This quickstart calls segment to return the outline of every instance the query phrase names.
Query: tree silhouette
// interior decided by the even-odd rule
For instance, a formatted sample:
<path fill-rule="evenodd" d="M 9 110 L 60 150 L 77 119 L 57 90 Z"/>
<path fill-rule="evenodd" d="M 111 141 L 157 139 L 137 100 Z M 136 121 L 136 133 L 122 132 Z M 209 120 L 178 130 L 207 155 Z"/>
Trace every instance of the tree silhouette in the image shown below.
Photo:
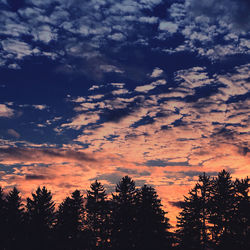
<path fill-rule="evenodd" d="M 3 190 L 1 186 L 0 187 L 0 244 L 4 249 L 6 242 L 6 199 L 5 201 Z"/>
<path fill-rule="evenodd" d="M 235 243 L 232 237 L 232 224 L 231 222 L 234 216 L 235 211 L 235 193 L 234 184 L 229 173 L 224 170 L 219 173 L 217 178 L 213 180 L 213 186 L 211 190 L 210 208 L 210 215 L 209 220 L 212 225 L 212 238 L 214 243 L 217 248 L 221 249 L 230 248 Z"/>
<path fill-rule="evenodd" d="M 204 174 L 199 176 L 199 179 L 195 187 L 196 190 L 198 195 L 200 212 L 201 228 L 201 237 L 200 239 L 201 249 L 207 249 L 209 246 L 210 230 L 209 221 L 208 223 L 209 214 L 210 198 L 212 186 L 211 178 L 204 173 Z"/>
<path fill-rule="evenodd" d="M 109 209 L 109 204 L 106 199 L 107 199 L 107 195 L 104 187 L 101 183 L 96 180 L 95 182 L 91 184 L 90 189 L 91 190 L 87 190 L 86 207 L 86 214 L 87 212 L 86 221 L 87 226 L 91 233 L 91 248 L 93 249 L 97 247 L 100 248 L 104 248 L 108 247 L 109 243 L 109 224 L 110 218 Z"/>
<path fill-rule="evenodd" d="M 19 249 L 23 244 L 23 240 L 24 236 L 23 232 L 24 226 L 24 210 L 20 195 L 19 196 L 19 191 L 14 187 L 9 193 L 6 197 L 6 223 L 7 221 L 6 228 L 6 233 L 7 249 L 13 249 L 11 250 Z"/>
<path fill-rule="evenodd" d="M 167 250 L 172 248 L 173 234 L 169 232 L 170 224 L 159 198 L 154 188 L 145 185 L 139 189 L 135 189 L 135 183 L 130 177 L 125 176 L 119 182 L 111 199 L 108 199 L 103 185 L 97 181 L 91 184 L 90 190 L 87 190 L 86 204 L 79 190 L 76 190 L 60 204 L 56 212 L 51 193 L 45 187 L 39 188 L 33 193 L 31 198 L 27 198 L 25 212 L 18 189 L 13 188 L 6 196 L 0 186 L 0 249 L 5 250 L 25 249 L 29 250 L 92 250 L 97 249 L 130 250 Z M 249 178 L 232 180 L 230 173 L 223 170 L 214 179 L 204 174 L 199 177 L 198 181 L 181 203 L 182 209 L 177 219 L 177 227 L 176 236 L 177 242 L 176 249 L 187 250 L 243 250 L 250 249 L 250 215 Z"/>
<path fill-rule="evenodd" d="M 136 245 L 135 236 L 136 238 L 135 227 L 135 218 L 136 214 L 135 201 L 135 193 L 136 195 L 135 185 L 134 181 L 129 177 L 125 175 L 117 185 L 115 190 L 117 194 L 113 194 L 112 205 L 112 223 L 111 242 L 113 249 L 134 249 Z"/>
<path fill-rule="evenodd" d="M 169 219 L 165 216 L 166 212 L 162 208 L 161 200 L 159 199 L 157 194 L 154 188 L 145 185 L 137 191 L 136 200 L 136 237 L 137 235 L 136 242 L 136 249 L 145 249 L 143 250 L 159 249 L 157 250 L 163 249 L 168 250 L 171 246 L 170 232 L 166 231 L 170 228 Z"/>
<path fill-rule="evenodd" d="M 248 193 L 249 185 L 249 178 L 232 181 L 231 175 L 224 170 L 219 173 L 217 177 L 212 179 L 207 175 L 200 176 L 198 182 L 185 199 L 182 205 L 182 210 L 178 218 L 177 228 L 178 226 L 177 234 L 179 241 L 179 247 L 183 249 L 225 249 L 232 250 L 239 249 L 244 250 L 250 247 L 249 241 L 250 229 L 250 202 Z"/>
<path fill-rule="evenodd" d="M 27 198 L 27 207 L 28 237 L 31 242 L 29 242 L 30 249 L 52 249 L 51 242 L 51 230 L 55 219 L 55 215 L 54 211 L 55 209 L 55 205 L 52 199 L 52 195 L 50 191 L 48 191 L 44 186 L 42 189 L 38 187 L 35 193 L 32 193 L 32 198 Z"/>
<path fill-rule="evenodd" d="M 57 243 L 58 241 L 57 248 L 60 249 L 81 249 L 83 242 L 82 243 L 83 237 L 82 233 L 83 225 L 84 211 L 83 202 L 83 198 L 79 190 L 75 190 L 72 194 L 71 197 L 67 197 L 60 205 L 57 214 L 57 219 L 55 227 L 57 237 Z"/>
<path fill-rule="evenodd" d="M 242 250 L 245 249 L 249 249 L 250 247 L 250 199 L 248 194 L 248 190 L 250 185 L 249 183 L 249 179 L 248 177 L 246 178 L 241 180 L 237 179 L 234 183 L 235 196 L 234 205 L 234 214 L 230 221 L 230 226 L 231 238 L 233 239 L 233 243 L 237 248 Z"/>
<path fill-rule="evenodd" d="M 182 210 L 180 213 L 179 217 L 177 217 L 177 234 L 179 241 L 179 245 L 181 249 L 194 250 L 198 250 L 202 249 L 202 245 L 201 241 L 202 235 L 202 228 L 201 211 L 202 207 L 201 206 L 200 201 L 197 190 L 194 188 L 189 192 L 189 196 L 186 196 L 184 201 L 182 204 Z"/>

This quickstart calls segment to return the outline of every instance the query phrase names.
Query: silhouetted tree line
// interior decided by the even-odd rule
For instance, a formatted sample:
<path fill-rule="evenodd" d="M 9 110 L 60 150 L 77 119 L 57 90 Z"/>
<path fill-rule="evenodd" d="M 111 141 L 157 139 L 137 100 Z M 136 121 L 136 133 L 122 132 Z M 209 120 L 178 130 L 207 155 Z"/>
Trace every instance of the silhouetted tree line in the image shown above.
<path fill-rule="evenodd" d="M 245 250 L 250 249 L 250 201 L 248 193 L 249 185 L 249 177 L 241 180 L 237 179 L 233 181 L 229 173 L 224 170 L 218 174 L 217 178 L 212 178 L 204 173 L 203 175 L 199 176 L 199 180 L 193 189 L 189 192 L 181 206 L 182 210 L 178 218 L 176 237 L 177 239 L 179 248 L 184 250 L 203 250 L 207 249 L 234 250 Z"/>
<path fill-rule="evenodd" d="M 223 170 L 216 178 L 212 178 L 204 173 L 185 199 L 181 204 L 182 210 L 179 214 L 176 232 L 169 232 L 171 226 L 157 194 L 154 188 L 146 185 L 137 190 L 134 181 L 128 176 L 123 177 L 116 187 L 112 197 L 108 198 L 104 186 L 98 181 L 92 183 L 85 197 L 76 189 L 70 197 L 66 197 L 56 210 L 51 192 L 44 187 L 36 190 L 24 205 L 18 190 L 14 187 L 6 196 L 0 187 L 0 250 L 7 250 L 53 250 L 91 250 L 95 249 L 126 250 L 132 249 L 139 250 L 157 250 L 180 249 L 184 250 L 227 249 L 250 249 L 250 203 L 248 194 L 249 182 L 248 178 L 233 181 L 229 173 Z"/>

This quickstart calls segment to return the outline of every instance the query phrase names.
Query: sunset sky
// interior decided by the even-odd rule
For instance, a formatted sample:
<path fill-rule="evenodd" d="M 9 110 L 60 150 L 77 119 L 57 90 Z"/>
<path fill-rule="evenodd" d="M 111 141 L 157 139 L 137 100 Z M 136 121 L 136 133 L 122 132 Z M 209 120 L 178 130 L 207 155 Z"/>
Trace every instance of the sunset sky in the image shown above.
<path fill-rule="evenodd" d="M 16 186 L 25 198 L 40 185 L 44 185 L 53 192 L 54 199 L 58 202 L 75 189 L 86 190 L 95 179 L 101 181 L 110 193 L 121 177 L 128 175 L 134 179 L 138 187 L 146 183 L 155 187 L 173 221 L 178 212 L 177 204 L 194 184 L 199 174 L 206 173 L 213 176 L 223 169 L 229 170 L 233 177 L 243 178 L 250 174 L 250 7 L 250 0 L 34 0 L 0 0 L 0 184 L 6 191 Z"/>

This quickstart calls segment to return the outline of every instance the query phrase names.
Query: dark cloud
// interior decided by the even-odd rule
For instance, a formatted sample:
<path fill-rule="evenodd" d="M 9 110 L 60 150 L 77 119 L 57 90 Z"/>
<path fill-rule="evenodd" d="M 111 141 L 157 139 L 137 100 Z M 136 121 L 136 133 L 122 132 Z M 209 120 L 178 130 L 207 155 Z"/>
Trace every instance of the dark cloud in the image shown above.
<path fill-rule="evenodd" d="M 230 96 L 226 103 L 228 104 L 232 103 L 236 103 L 244 101 L 250 99 L 250 92 L 245 93 L 247 94 L 238 95 Z"/>
<path fill-rule="evenodd" d="M 162 125 L 161 128 L 161 130 L 167 130 L 171 129 L 171 126 L 167 125 Z"/>
<path fill-rule="evenodd" d="M 221 20 L 225 21 L 229 24 L 233 25 L 235 29 L 239 29 L 248 30 L 250 29 L 250 1 L 248 0 L 191 0 L 186 0 L 188 7 L 188 12 L 196 16 L 207 16 L 212 19 L 217 20 Z"/>
<path fill-rule="evenodd" d="M 26 175 L 25 178 L 27 180 L 43 180 L 48 179 L 46 176 L 42 175 L 28 174 L 30 175 Z"/>
<path fill-rule="evenodd" d="M 165 171 L 163 172 L 170 176 L 183 177 L 181 178 L 188 176 L 188 177 L 192 177 L 199 176 L 204 174 L 204 172 L 198 171 L 179 171 L 175 172 L 169 171 Z M 206 175 L 213 176 L 215 176 L 219 173 L 215 172 L 209 171 L 211 172 L 206 172 Z"/>
<path fill-rule="evenodd" d="M 246 146 L 241 146 L 243 147 L 239 147 L 238 150 L 239 154 L 244 155 L 242 156 L 246 156 L 249 152 L 250 154 L 250 148 Z"/>
<path fill-rule="evenodd" d="M 114 173 L 102 174 L 90 179 L 90 181 L 98 180 L 102 181 L 100 180 L 105 180 L 109 182 L 110 184 L 114 184 L 113 185 L 118 183 L 123 176 L 122 174 L 116 172 L 112 172 Z"/>
<path fill-rule="evenodd" d="M 228 140 L 233 140 L 237 134 L 238 133 L 234 131 L 234 130 L 226 128 L 227 127 L 224 127 L 220 128 L 216 128 L 214 132 L 211 136 L 212 137 L 222 137 Z"/>
<path fill-rule="evenodd" d="M 200 99 L 203 98 L 207 98 L 216 94 L 220 91 L 219 88 L 225 86 L 222 84 L 211 84 L 207 85 L 195 88 L 195 94 L 193 95 L 189 95 L 185 97 L 185 100 L 188 102 L 196 102 Z"/>
<path fill-rule="evenodd" d="M 107 122 L 117 122 L 121 121 L 121 120 L 129 115 L 133 112 L 130 108 L 126 108 L 122 109 L 114 109 L 112 110 L 108 109 L 104 111 L 103 112 L 100 116 L 101 118 L 102 119 Z"/>
<path fill-rule="evenodd" d="M 160 167 L 175 166 L 189 166 L 189 164 L 186 160 L 186 162 L 171 162 L 164 160 L 156 159 L 158 160 L 149 160 L 143 164 L 147 165 L 145 166 L 156 167 Z"/>
<path fill-rule="evenodd" d="M 173 125 L 175 127 L 183 126 L 187 126 L 187 122 L 183 121 L 183 118 L 175 120 L 173 123 L 170 124 Z"/>
<path fill-rule="evenodd" d="M 138 121 L 131 125 L 131 127 L 136 128 L 144 125 L 153 124 L 155 122 L 154 118 L 153 118 L 149 116 L 144 116 L 146 117 L 143 117 Z"/>
<path fill-rule="evenodd" d="M 92 162 L 96 161 L 95 159 L 86 154 L 85 153 L 71 150 L 56 149 L 50 148 L 30 148 L 12 147 L 8 147 L 6 148 L 0 148 L 0 160 L 6 160 L 11 159 L 9 160 L 27 161 L 27 160 L 31 161 L 35 161 L 39 160 L 43 161 L 43 158 L 49 157 L 50 158 L 56 158 L 69 159 L 79 161 L 85 161 Z"/>
<path fill-rule="evenodd" d="M 114 186 L 126 175 L 133 175 L 133 170 L 123 169 L 125 168 L 120 168 L 120 170 L 126 170 L 124 171 L 120 171 L 104 174 L 97 175 L 96 177 L 90 179 L 90 181 L 98 180 L 100 181 L 104 180 L 108 181 L 108 183 L 112 186 L 107 186 L 107 191 L 110 192 L 114 192 Z M 135 183 L 137 187 L 144 185 L 146 182 L 146 180 L 135 180 Z M 145 176 L 147 176 L 146 171 L 144 173 L 144 177 Z M 143 175 L 140 175 L 140 173 L 136 175 L 141 176 L 143 176 Z"/>
<path fill-rule="evenodd" d="M 103 113 L 100 113 L 100 121 L 103 122 L 113 122 L 117 123 L 121 121 L 124 117 L 125 118 L 140 108 L 144 99 L 139 97 L 132 102 L 127 104 L 128 105 L 124 108 L 112 109 L 106 109 L 101 112 Z"/>
<path fill-rule="evenodd" d="M 172 206 L 179 208 L 182 208 L 184 204 L 184 202 L 182 201 L 169 201 L 168 203 Z"/>
<path fill-rule="evenodd" d="M 116 170 L 117 171 L 121 172 L 128 175 L 139 176 L 149 176 L 152 174 L 150 173 L 151 172 L 145 171 L 140 172 L 134 169 L 125 168 L 119 167 L 117 167 Z"/>

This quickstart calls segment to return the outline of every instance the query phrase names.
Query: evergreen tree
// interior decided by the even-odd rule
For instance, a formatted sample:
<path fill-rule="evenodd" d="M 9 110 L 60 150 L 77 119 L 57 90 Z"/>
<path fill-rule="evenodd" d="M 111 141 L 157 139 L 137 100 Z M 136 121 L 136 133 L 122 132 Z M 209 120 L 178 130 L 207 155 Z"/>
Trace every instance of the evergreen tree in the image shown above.
<path fill-rule="evenodd" d="M 109 232 L 109 220 L 110 220 L 109 216 L 108 203 L 106 199 L 107 195 L 104 187 L 101 183 L 96 180 L 95 182 L 91 184 L 90 189 L 91 190 L 87 190 L 86 206 L 86 210 L 87 214 L 86 221 L 87 226 L 91 233 L 91 245 L 92 249 L 99 248 L 104 248 L 108 246 Z"/>
<path fill-rule="evenodd" d="M 178 218 L 178 222 L 177 227 L 179 228 L 177 232 L 180 241 L 180 245 L 185 249 L 207 249 L 209 245 L 210 232 L 209 221 L 208 223 L 209 212 L 210 196 L 212 185 L 211 178 L 205 174 L 199 176 L 199 180 L 193 189 L 189 192 L 189 196 L 185 198 L 184 202 L 182 204 L 182 209 L 183 209 Z"/>
<path fill-rule="evenodd" d="M 42 189 L 38 187 L 35 193 L 32 193 L 32 198 L 27 198 L 27 210 L 28 234 L 27 238 L 32 242 L 27 243 L 29 247 L 30 245 L 30 249 L 39 249 L 43 250 L 52 249 L 51 242 L 51 230 L 55 219 L 54 208 L 55 210 L 55 205 L 52 199 L 52 195 L 50 191 L 48 191 L 44 186 Z"/>
<path fill-rule="evenodd" d="M 161 200 L 159 199 L 157 194 L 154 188 L 144 185 L 141 189 L 137 191 L 136 200 L 136 208 L 137 212 L 136 215 L 136 249 L 151 250 L 158 249 L 158 250 L 162 249 L 166 250 L 171 248 L 171 243 L 170 234 L 167 230 L 170 228 L 169 219 L 165 216 L 166 214 L 162 208 Z"/>
<path fill-rule="evenodd" d="M 209 240 L 210 236 L 210 228 L 208 219 L 209 217 L 210 193 L 211 195 L 212 182 L 210 176 L 207 176 L 204 172 L 204 174 L 199 176 L 199 180 L 195 186 L 196 191 L 197 189 L 198 198 L 199 196 L 200 210 L 201 230 L 201 240 L 200 238 L 201 246 L 201 250 L 206 249 L 208 248 L 210 244 Z"/>
<path fill-rule="evenodd" d="M 212 229 L 211 231 L 212 235 L 212 239 L 216 247 L 220 249 L 224 249 L 232 247 L 235 243 L 233 239 L 232 230 L 232 221 L 235 214 L 235 191 L 233 182 L 230 174 L 224 170 L 217 175 L 219 176 L 213 180 L 211 192 L 210 207 L 209 206 L 210 213 L 209 220 L 212 225 Z"/>
<path fill-rule="evenodd" d="M 201 250 L 202 248 L 201 237 L 202 239 L 202 228 L 201 211 L 202 207 L 201 206 L 200 201 L 197 190 L 194 188 L 189 192 L 189 196 L 185 197 L 184 201 L 182 204 L 182 210 L 180 213 L 179 217 L 177 217 L 177 235 L 179 243 L 180 248 L 184 250 Z"/>
<path fill-rule="evenodd" d="M 249 178 L 248 177 L 246 178 L 241 180 L 237 179 L 234 183 L 234 187 L 236 195 L 235 197 L 234 212 L 233 219 L 232 217 L 230 228 L 231 226 L 231 236 L 237 249 L 243 250 L 244 249 L 250 249 L 250 198 L 248 193 L 250 184 L 249 182 Z"/>
<path fill-rule="evenodd" d="M 126 176 L 116 185 L 116 194 L 113 194 L 112 205 L 112 225 L 111 242 L 113 249 L 127 250 L 128 249 L 134 249 L 136 245 L 135 236 L 136 238 L 135 229 L 135 218 L 136 214 L 135 199 L 135 183 L 130 177 Z"/>
<path fill-rule="evenodd" d="M 4 249 L 6 242 L 6 201 L 5 199 L 3 190 L 1 186 L 0 187 L 0 247 L 1 245 Z"/>
<path fill-rule="evenodd" d="M 15 250 L 16 249 L 20 249 L 23 245 L 23 241 L 24 233 L 23 235 L 24 226 L 23 222 L 24 216 L 24 210 L 20 195 L 19 196 L 19 191 L 14 187 L 12 191 L 8 192 L 10 193 L 6 196 L 6 231 L 7 249 Z"/>
<path fill-rule="evenodd" d="M 231 175 L 223 169 L 218 175 L 218 177 L 212 179 L 206 175 L 200 176 L 198 182 L 193 189 L 189 192 L 189 196 L 185 198 L 180 215 L 178 218 L 177 228 L 177 235 L 179 239 L 180 246 L 183 249 L 225 249 L 232 250 L 239 249 L 244 250 L 250 247 L 249 241 L 250 221 L 249 215 L 250 207 L 250 202 L 248 193 L 249 185 L 249 179 L 232 181 Z"/>
<path fill-rule="evenodd" d="M 72 194 L 71 197 L 67 197 L 59 206 L 57 214 L 57 220 L 55 228 L 57 237 L 57 248 L 61 250 L 63 249 L 67 250 L 74 249 L 82 249 L 83 239 L 83 233 L 82 235 L 83 225 L 84 211 L 83 202 L 83 198 L 79 190 L 75 190 Z"/>

